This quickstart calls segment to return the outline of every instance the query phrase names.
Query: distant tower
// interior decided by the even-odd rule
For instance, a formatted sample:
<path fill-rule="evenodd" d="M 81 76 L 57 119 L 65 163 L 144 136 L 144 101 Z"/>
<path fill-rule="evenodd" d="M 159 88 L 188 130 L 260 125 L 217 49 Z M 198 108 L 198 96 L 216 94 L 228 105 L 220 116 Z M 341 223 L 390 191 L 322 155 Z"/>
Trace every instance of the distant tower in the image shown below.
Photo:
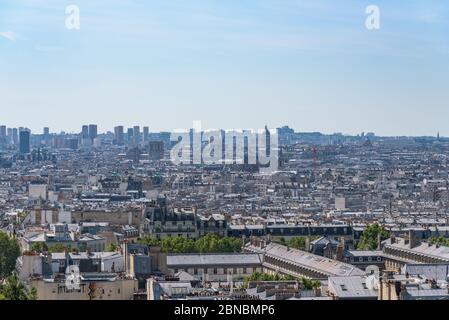
<path fill-rule="evenodd" d="M 19 147 L 20 154 L 29 154 L 30 152 L 30 131 L 26 129 L 22 129 L 19 134 L 19 138 L 20 148 Z"/>
<path fill-rule="evenodd" d="M 0 128 L 0 137 L 3 138 L 7 136 L 7 127 L 5 125 L 1 125 Z"/>
<path fill-rule="evenodd" d="M 133 129 L 134 144 L 137 145 L 139 145 L 141 139 L 140 138 L 140 127 L 138 126 L 134 126 Z"/>
<path fill-rule="evenodd" d="M 81 136 L 82 134 L 82 139 L 88 139 L 89 137 L 89 127 L 87 125 L 83 125 L 82 127 L 82 131 Z"/>
<path fill-rule="evenodd" d="M 90 124 L 88 127 L 88 133 L 89 139 L 94 140 L 96 138 L 97 138 L 98 133 L 98 129 L 97 125 L 93 124 Z"/>
<path fill-rule="evenodd" d="M 13 128 L 12 131 L 12 138 L 13 144 L 16 146 L 17 145 L 19 141 L 18 130 L 17 128 Z"/>
<path fill-rule="evenodd" d="M 147 126 L 143 127 L 143 141 L 146 145 L 148 143 L 149 139 L 149 128 L 150 127 Z"/>
<path fill-rule="evenodd" d="M 127 141 L 129 145 L 130 143 L 130 146 L 133 142 L 133 128 L 128 128 L 127 131 Z"/>
<path fill-rule="evenodd" d="M 118 126 L 114 128 L 115 143 L 119 145 L 123 145 L 124 143 L 124 127 L 122 126 Z"/>
<path fill-rule="evenodd" d="M 439 142 L 440 138 L 440 135 L 438 131 L 437 135 L 437 139 Z"/>
<path fill-rule="evenodd" d="M 43 140 L 45 144 L 47 144 L 50 137 L 50 129 L 48 127 L 44 127 L 43 130 Z"/>

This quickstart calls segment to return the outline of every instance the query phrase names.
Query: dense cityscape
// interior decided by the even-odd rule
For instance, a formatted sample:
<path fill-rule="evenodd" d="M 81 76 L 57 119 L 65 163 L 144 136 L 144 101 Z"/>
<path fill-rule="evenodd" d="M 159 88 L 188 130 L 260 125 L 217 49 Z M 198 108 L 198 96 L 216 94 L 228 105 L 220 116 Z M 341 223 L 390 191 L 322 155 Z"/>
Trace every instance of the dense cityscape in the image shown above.
<path fill-rule="evenodd" d="M 148 126 L 118 127 L 100 131 L 96 124 L 83 125 L 79 133 L 55 133 L 46 127 L 38 134 L 26 128 L 0 127 L 0 299 L 23 300 L 449 300 L 449 140 L 436 133 L 434 137 L 381 137 L 372 132 L 353 135 L 296 132 L 287 126 L 277 129 L 279 144 L 278 171 L 269 174 L 261 173 L 259 164 L 249 164 L 247 158 L 229 163 L 174 165 L 170 158 L 170 150 L 176 145 L 169 132 L 152 132 Z"/>

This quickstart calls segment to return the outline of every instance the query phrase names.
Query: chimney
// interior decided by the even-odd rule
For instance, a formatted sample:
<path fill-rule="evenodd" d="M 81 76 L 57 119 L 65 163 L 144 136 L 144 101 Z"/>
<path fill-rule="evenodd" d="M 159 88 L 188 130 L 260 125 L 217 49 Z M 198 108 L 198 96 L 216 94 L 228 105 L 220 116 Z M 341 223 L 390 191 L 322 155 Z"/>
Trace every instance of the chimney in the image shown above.
<path fill-rule="evenodd" d="M 336 259 L 338 261 L 343 261 L 344 248 L 344 244 L 340 242 L 337 247 L 336 252 L 335 260 Z"/>
<path fill-rule="evenodd" d="M 409 243 L 409 248 L 412 249 L 420 244 L 416 237 L 414 230 L 410 229 L 408 233 Z"/>
<path fill-rule="evenodd" d="M 390 240 L 391 240 L 391 244 L 395 244 L 396 243 L 396 239 L 394 233 L 391 233 Z"/>

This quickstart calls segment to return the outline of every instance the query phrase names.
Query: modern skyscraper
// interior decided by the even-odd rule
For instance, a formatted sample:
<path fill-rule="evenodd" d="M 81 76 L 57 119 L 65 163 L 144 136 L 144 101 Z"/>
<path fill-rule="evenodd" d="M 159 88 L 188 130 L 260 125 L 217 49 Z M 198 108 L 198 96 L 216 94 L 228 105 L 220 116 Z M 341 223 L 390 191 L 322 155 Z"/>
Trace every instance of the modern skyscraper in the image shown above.
<path fill-rule="evenodd" d="M 83 125 L 82 127 L 82 131 L 81 133 L 82 139 L 88 139 L 89 137 L 89 127 L 87 125 Z"/>
<path fill-rule="evenodd" d="M 128 144 L 132 144 L 133 142 L 133 128 L 128 128 L 127 131 L 127 142 Z"/>
<path fill-rule="evenodd" d="M 146 126 L 144 127 L 143 128 L 143 141 L 146 145 L 149 141 L 149 128 L 150 127 Z"/>
<path fill-rule="evenodd" d="M 6 137 L 7 131 L 7 127 L 5 125 L 1 125 L 0 128 L 0 138 L 2 138 Z"/>
<path fill-rule="evenodd" d="M 0 149 L 6 146 L 8 142 L 7 139 L 7 130 L 6 126 L 2 125 L 1 127 L 0 125 Z"/>
<path fill-rule="evenodd" d="M 93 124 L 90 124 L 88 130 L 89 134 L 89 138 L 93 140 L 93 139 L 97 138 L 98 132 L 97 125 Z"/>
<path fill-rule="evenodd" d="M 20 131 L 19 137 L 20 145 L 20 149 L 19 147 L 20 154 L 29 154 L 30 152 L 30 132 L 28 129 L 24 129 Z"/>
<path fill-rule="evenodd" d="M 17 146 L 19 141 L 18 130 L 17 128 L 13 128 L 12 133 L 12 140 L 14 145 Z"/>
<path fill-rule="evenodd" d="M 134 126 L 133 129 L 134 140 L 134 144 L 137 145 L 139 144 L 141 139 L 140 138 L 140 127 L 138 126 Z"/>
<path fill-rule="evenodd" d="M 7 128 L 7 137 L 8 143 L 12 143 L 13 139 L 13 128 Z"/>
<path fill-rule="evenodd" d="M 116 126 L 114 129 L 114 133 L 115 143 L 119 145 L 123 145 L 124 143 L 124 127 L 122 126 Z"/>
<path fill-rule="evenodd" d="M 50 133 L 50 129 L 48 127 L 44 127 L 43 130 L 43 134 L 45 137 L 49 136 Z"/>

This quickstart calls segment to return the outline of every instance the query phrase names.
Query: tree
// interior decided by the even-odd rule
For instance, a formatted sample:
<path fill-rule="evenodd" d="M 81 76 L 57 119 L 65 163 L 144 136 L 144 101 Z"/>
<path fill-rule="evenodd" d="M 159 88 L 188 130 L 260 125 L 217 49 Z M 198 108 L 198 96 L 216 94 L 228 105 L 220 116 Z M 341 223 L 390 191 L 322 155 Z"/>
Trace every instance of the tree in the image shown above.
<path fill-rule="evenodd" d="M 432 245 L 447 246 L 449 246 L 449 239 L 447 239 L 443 236 L 438 237 L 434 236 L 432 236 L 428 239 L 428 243 Z"/>
<path fill-rule="evenodd" d="M 10 238 L 6 233 L 0 231 L 0 278 L 4 278 L 8 277 L 15 268 L 17 259 L 20 255 L 20 248 L 18 242 L 14 239 Z"/>
<path fill-rule="evenodd" d="M 118 247 L 115 243 L 111 243 L 106 247 L 106 251 L 109 252 L 113 252 L 117 251 Z"/>
<path fill-rule="evenodd" d="M 221 238 L 216 235 L 208 234 L 195 241 L 195 240 L 182 237 L 168 237 L 161 240 L 147 236 L 140 240 L 139 243 L 151 246 L 160 246 L 162 251 L 166 253 L 216 253 L 239 252 L 241 251 L 241 242 L 239 239 L 231 237 L 225 237 Z"/>
<path fill-rule="evenodd" d="M 50 253 L 54 253 L 63 252 L 67 249 L 68 251 L 70 248 L 70 247 L 68 248 L 62 244 L 60 243 L 53 245 L 48 248 L 48 252 Z"/>
<path fill-rule="evenodd" d="M 39 253 L 46 252 L 48 251 L 48 247 L 45 242 L 34 242 L 31 247 L 31 251 L 33 251 Z"/>
<path fill-rule="evenodd" d="M 381 241 L 386 239 L 390 236 L 388 231 L 377 223 L 368 226 L 363 232 L 359 241 L 357 249 L 360 250 L 375 250 L 378 246 L 378 238 L 380 234 L 380 237 Z"/>
<path fill-rule="evenodd" d="M 303 277 L 302 279 L 301 277 L 301 282 L 303 289 L 308 290 L 312 290 L 316 288 L 319 288 L 321 285 L 320 281 L 316 280 L 314 280 Z"/>
<path fill-rule="evenodd" d="M 283 237 L 280 237 L 279 240 L 280 244 L 293 248 L 305 251 L 309 251 L 309 248 L 307 248 L 306 243 L 307 238 L 311 241 L 312 241 L 320 237 L 315 236 L 307 236 L 309 237 L 301 236 L 297 236 L 290 239 L 291 240 L 287 240 Z"/>
<path fill-rule="evenodd" d="M 149 246 L 161 246 L 161 241 L 153 237 L 149 236 L 145 236 L 145 237 L 137 241 L 141 244 L 143 244 Z"/>
<path fill-rule="evenodd" d="M 306 250 L 306 238 L 304 237 L 294 237 L 287 242 L 287 245 L 293 248 L 301 250 Z"/>
<path fill-rule="evenodd" d="M 14 272 L 6 279 L 5 283 L 0 286 L 0 294 L 4 300 L 37 300 L 37 291 L 35 287 L 29 289 L 20 281 L 16 272 Z"/>
<path fill-rule="evenodd" d="M 299 281 L 303 290 L 312 290 L 321 287 L 321 282 L 317 280 L 314 280 L 303 277 L 299 278 L 289 275 L 283 275 L 275 274 L 273 275 L 265 273 L 257 272 L 253 272 L 250 276 L 246 278 L 244 282 L 244 286 L 246 287 L 248 286 L 248 282 L 253 281 Z"/>

